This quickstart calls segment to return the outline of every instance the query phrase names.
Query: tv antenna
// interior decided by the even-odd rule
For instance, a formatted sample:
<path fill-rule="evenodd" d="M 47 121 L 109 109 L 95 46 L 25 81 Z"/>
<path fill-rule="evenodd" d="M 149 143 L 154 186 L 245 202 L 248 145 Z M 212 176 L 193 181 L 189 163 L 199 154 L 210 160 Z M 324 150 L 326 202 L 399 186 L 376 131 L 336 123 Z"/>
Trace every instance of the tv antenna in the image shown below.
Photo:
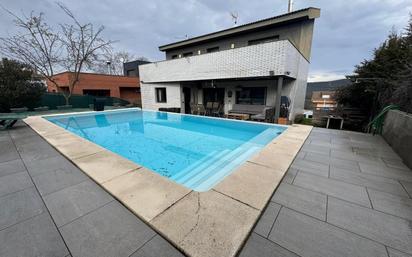
<path fill-rule="evenodd" d="M 230 16 L 232 17 L 232 22 L 233 20 L 234 24 L 233 26 L 236 26 L 238 21 L 238 16 L 239 18 L 238 12 L 230 12 Z"/>

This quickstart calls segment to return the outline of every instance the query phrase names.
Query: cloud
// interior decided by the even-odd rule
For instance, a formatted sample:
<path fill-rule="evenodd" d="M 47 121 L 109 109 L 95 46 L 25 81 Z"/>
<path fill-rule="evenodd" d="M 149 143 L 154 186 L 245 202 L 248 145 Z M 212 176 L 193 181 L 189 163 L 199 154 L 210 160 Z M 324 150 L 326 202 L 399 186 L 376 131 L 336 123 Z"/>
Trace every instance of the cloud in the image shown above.
<path fill-rule="evenodd" d="M 242 0 L 176 0 L 172 1 L 156 0 L 123 0 L 119 1 L 105 0 L 62 0 L 76 15 L 82 21 L 105 25 L 105 36 L 113 40 L 118 40 L 114 47 L 119 50 L 125 50 L 139 56 L 145 56 L 152 60 L 164 60 L 164 54 L 158 50 L 158 46 L 183 39 L 187 35 L 191 37 L 231 27 L 233 23 L 229 13 L 234 11 L 239 13 L 239 25 L 284 13 L 287 8 L 287 0 L 262 0 L 258 1 Z M 310 70 L 310 79 L 332 78 L 338 76 L 345 75 L 338 72 L 351 73 L 354 66 L 364 59 L 370 58 L 373 48 L 377 47 L 386 37 L 393 27 L 399 30 L 405 27 L 412 9 L 411 0 L 359 0 L 355 1 L 335 0 L 308 0 L 306 1 L 295 1 L 295 9 L 305 8 L 309 5 L 321 8 L 321 17 L 316 21 L 314 33 L 312 56 Z M 17 13 L 23 12 L 28 13 L 32 10 L 44 12 L 50 24 L 57 24 L 65 21 L 61 11 L 57 7 L 54 0 L 13 0 L 0 3 L 5 7 Z M 12 18 L 0 9 L 0 36 L 14 33 L 15 29 L 12 25 Z"/>

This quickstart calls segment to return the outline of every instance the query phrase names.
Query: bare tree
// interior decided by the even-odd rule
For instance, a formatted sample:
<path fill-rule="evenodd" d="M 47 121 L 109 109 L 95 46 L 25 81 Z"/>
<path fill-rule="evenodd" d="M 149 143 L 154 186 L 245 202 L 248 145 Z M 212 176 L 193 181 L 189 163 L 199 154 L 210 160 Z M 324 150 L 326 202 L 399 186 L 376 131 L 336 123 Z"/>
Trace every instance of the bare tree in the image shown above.
<path fill-rule="evenodd" d="M 36 15 L 32 11 L 30 16 L 24 16 L 20 17 L 13 13 L 7 10 L 6 11 L 14 17 L 15 25 L 22 30 L 15 35 L 7 38 L 0 38 L 0 50 L 2 54 L 9 57 L 31 65 L 35 68 L 37 72 L 49 81 L 56 86 L 57 90 L 62 93 L 66 101 L 66 105 L 69 105 L 69 100 L 75 87 L 79 81 L 80 73 L 86 68 L 91 68 L 101 55 L 109 49 L 113 41 L 107 41 L 102 38 L 103 26 L 101 26 L 96 29 L 92 23 L 88 23 L 82 24 L 67 7 L 60 3 L 56 3 L 70 19 L 71 23 L 59 24 L 58 29 L 52 27 L 46 23 L 43 13 Z M 69 71 L 70 76 L 68 85 L 61 85 L 56 82 L 54 74 L 60 71 Z"/>
<path fill-rule="evenodd" d="M 137 57 L 134 55 L 128 52 L 124 51 L 114 52 L 111 51 L 106 54 L 101 56 L 101 57 L 100 61 L 96 63 L 95 67 L 93 69 L 95 72 L 103 74 L 118 75 L 123 75 L 123 65 L 124 63 L 136 60 L 144 61 L 148 61 L 149 60 L 145 57 Z"/>

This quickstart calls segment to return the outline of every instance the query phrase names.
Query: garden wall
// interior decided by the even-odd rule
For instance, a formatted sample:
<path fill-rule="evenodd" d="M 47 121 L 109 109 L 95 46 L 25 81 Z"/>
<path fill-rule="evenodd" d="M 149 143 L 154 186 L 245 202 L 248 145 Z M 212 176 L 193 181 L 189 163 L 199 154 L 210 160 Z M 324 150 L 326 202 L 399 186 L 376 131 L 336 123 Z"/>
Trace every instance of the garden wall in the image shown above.
<path fill-rule="evenodd" d="M 412 169 L 412 114 L 410 114 L 396 110 L 391 110 L 386 114 L 383 130 L 383 136 L 388 143 L 390 144 L 394 151 L 398 153 L 408 167 Z"/>

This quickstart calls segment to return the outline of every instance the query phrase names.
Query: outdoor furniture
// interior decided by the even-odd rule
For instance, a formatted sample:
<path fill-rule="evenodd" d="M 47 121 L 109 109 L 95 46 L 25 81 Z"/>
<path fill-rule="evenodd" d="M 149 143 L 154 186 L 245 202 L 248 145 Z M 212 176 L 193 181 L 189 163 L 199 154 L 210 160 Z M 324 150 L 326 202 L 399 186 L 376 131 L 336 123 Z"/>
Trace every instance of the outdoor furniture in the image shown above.
<path fill-rule="evenodd" d="M 251 116 L 251 120 L 264 122 L 268 122 L 272 123 L 274 122 L 275 108 L 273 107 L 265 107 L 262 112 L 263 113 L 256 114 Z"/>
<path fill-rule="evenodd" d="M 233 108 L 227 113 L 235 113 L 248 114 L 253 115 L 263 113 L 263 109 L 272 106 L 259 105 L 255 105 L 239 104 L 235 104 L 231 107 Z"/>
<path fill-rule="evenodd" d="M 214 108 L 212 115 L 216 117 L 222 117 L 223 113 L 223 104 L 216 103 L 218 104 L 218 105 L 216 109 L 214 107 L 213 110 Z"/>
<path fill-rule="evenodd" d="M 106 99 L 104 98 L 95 98 L 94 101 L 93 105 L 94 107 L 94 111 L 104 111 L 104 107 Z"/>
<path fill-rule="evenodd" d="M 342 130 L 343 126 L 344 118 L 340 116 L 334 115 L 329 115 L 325 117 L 327 119 L 327 123 L 326 128 L 329 128 L 330 121 L 331 119 L 334 120 L 340 120 L 340 130 Z"/>
<path fill-rule="evenodd" d="M 249 114 L 233 113 L 229 113 L 228 115 L 227 113 L 227 118 L 231 119 L 244 120 L 248 120 L 250 119 L 250 115 Z"/>
<path fill-rule="evenodd" d="M 206 115 L 210 115 L 212 112 L 213 106 L 213 102 L 207 102 L 206 105 Z"/>
<path fill-rule="evenodd" d="M 20 114 L 7 113 L 5 114 L 0 114 L 0 125 L 2 129 L 8 129 L 12 128 L 15 123 L 19 120 L 23 119 L 27 117 L 26 115 Z"/>

